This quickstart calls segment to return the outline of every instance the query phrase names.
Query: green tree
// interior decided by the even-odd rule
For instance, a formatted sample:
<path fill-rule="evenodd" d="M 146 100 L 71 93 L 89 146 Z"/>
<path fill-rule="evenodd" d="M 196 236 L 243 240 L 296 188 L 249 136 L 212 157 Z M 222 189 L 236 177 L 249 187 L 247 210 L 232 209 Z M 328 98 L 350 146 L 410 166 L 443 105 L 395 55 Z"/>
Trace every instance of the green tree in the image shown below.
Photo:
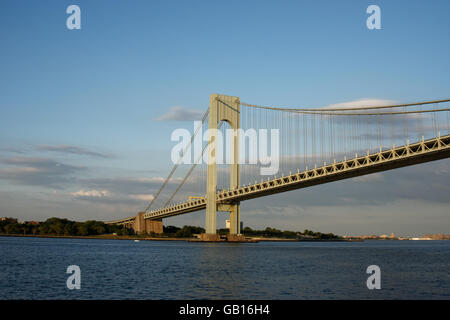
<path fill-rule="evenodd" d="M 19 224 L 17 223 L 12 223 L 5 226 L 5 230 L 7 234 L 21 234 L 22 232 L 22 231 Z"/>
<path fill-rule="evenodd" d="M 82 224 L 78 227 L 78 231 L 77 234 L 81 236 L 85 236 L 89 235 L 90 229 L 89 231 L 89 226 L 86 224 Z"/>
<path fill-rule="evenodd" d="M 122 235 L 126 236 L 130 235 L 130 231 L 126 228 L 122 228 L 120 231 L 120 235 Z"/>

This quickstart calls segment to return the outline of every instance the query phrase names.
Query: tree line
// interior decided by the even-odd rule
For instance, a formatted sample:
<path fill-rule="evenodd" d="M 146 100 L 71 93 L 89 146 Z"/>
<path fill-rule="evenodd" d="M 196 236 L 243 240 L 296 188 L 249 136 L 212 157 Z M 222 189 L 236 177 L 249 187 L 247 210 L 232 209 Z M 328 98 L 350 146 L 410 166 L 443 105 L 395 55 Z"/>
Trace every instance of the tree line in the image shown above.
<path fill-rule="evenodd" d="M 268 227 L 263 230 L 254 230 L 249 227 L 245 227 L 241 232 L 246 236 L 260 237 L 269 238 L 273 238 L 296 239 L 304 239 L 306 238 L 327 240 L 328 239 L 341 239 L 341 237 L 332 233 L 328 233 L 314 232 L 306 229 L 302 232 L 296 231 L 291 231 L 287 230 L 283 231 L 273 228 Z"/>
<path fill-rule="evenodd" d="M 91 236 L 109 234 L 123 235 L 124 236 L 134 235 L 134 230 L 120 225 L 110 225 L 100 221 L 91 220 L 84 222 L 77 222 L 59 218 L 50 218 L 43 222 L 27 222 L 19 223 L 16 219 L 8 218 L 0 221 L 0 234 L 46 235 L 73 236 Z M 283 231 L 273 228 L 268 227 L 263 230 L 254 230 L 249 227 L 245 227 L 242 231 L 243 235 L 250 237 L 297 239 L 340 239 L 341 237 L 332 233 L 328 233 L 314 232 L 307 229 L 302 232 L 285 230 Z M 139 234 L 141 236 L 185 238 L 190 238 L 197 234 L 205 233 L 205 228 L 194 226 L 183 226 L 182 228 L 174 226 L 163 226 L 163 234 Z M 217 232 L 222 235 L 229 234 L 229 229 L 218 229 Z"/>
<path fill-rule="evenodd" d="M 45 221 L 37 223 L 35 222 L 30 222 L 18 223 L 16 219 L 6 219 L 0 222 L 0 233 L 7 234 L 41 235 L 79 236 L 88 236 L 106 234 L 128 235 L 132 234 L 132 230 L 126 228 L 118 225 L 110 225 L 100 221 L 91 220 L 84 222 L 77 222 L 59 218 L 50 218 Z"/>
<path fill-rule="evenodd" d="M 165 236 L 179 238 L 190 238 L 194 236 L 194 234 L 198 234 L 205 233 L 205 229 L 201 227 L 191 226 L 184 226 L 181 228 L 174 226 L 163 226 L 163 235 Z"/>
<path fill-rule="evenodd" d="M 123 235 L 124 236 L 134 235 L 134 230 L 120 225 L 110 225 L 100 221 L 91 220 L 84 222 L 77 222 L 66 219 L 56 218 L 50 218 L 43 222 L 27 222 L 19 223 L 17 219 L 9 218 L 0 221 L 0 234 L 44 235 L 73 236 L 91 236 L 109 234 Z M 173 226 L 164 226 L 162 236 L 154 233 L 148 234 L 144 233 L 139 236 L 157 236 L 183 238 L 189 238 L 196 234 L 204 233 L 205 229 L 200 227 L 192 226 L 184 226 L 181 228 Z"/>

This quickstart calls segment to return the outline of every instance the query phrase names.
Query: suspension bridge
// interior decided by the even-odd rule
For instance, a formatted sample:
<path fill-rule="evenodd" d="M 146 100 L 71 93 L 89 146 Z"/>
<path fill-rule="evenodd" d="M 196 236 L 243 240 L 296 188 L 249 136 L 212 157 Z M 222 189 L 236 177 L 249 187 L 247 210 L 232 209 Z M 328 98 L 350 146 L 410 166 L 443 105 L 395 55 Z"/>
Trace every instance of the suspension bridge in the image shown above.
<path fill-rule="evenodd" d="M 450 99 L 390 105 L 311 108 L 266 106 L 241 102 L 238 97 L 212 94 L 208 108 L 169 174 L 147 207 L 136 215 L 108 222 L 133 228 L 137 233 L 146 232 L 162 233 L 162 219 L 206 209 L 205 233 L 202 240 L 213 241 L 221 239 L 216 233 L 217 212 L 228 212 L 230 220 L 230 239 L 240 239 L 240 202 L 257 198 L 331 182 L 450 157 Z M 268 176 L 264 168 L 275 163 L 277 173 Z M 220 137 L 226 137 L 228 149 L 224 151 Z M 185 162 L 193 156 L 194 160 L 189 166 Z M 201 145 L 200 152 L 193 147 L 196 143 Z M 268 132 L 274 133 L 278 133 L 269 137 Z M 255 152 L 260 158 L 254 158 Z"/>

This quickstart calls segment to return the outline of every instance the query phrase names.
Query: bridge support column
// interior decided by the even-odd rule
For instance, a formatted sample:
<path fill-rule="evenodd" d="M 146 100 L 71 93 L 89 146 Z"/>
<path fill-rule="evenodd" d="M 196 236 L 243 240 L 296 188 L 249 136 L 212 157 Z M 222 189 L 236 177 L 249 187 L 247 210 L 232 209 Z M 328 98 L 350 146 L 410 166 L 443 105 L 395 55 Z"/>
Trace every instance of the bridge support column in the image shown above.
<path fill-rule="evenodd" d="M 208 148 L 207 187 L 206 202 L 206 221 L 205 225 L 206 229 L 205 240 L 214 240 L 216 238 L 216 229 L 217 207 L 216 203 L 217 183 L 217 145 L 216 132 L 219 121 L 226 121 L 234 131 L 229 157 L 233 161 L 230 165 L 230 188 L 234 189 L 239 187 L 239 140 L 240 118 L 240 101 L 238 97 L 213 94 L 210 96 L 209 117 L 209 138 L 210 144 Z M 239 204 L 233 204 L 229 210 L 231 223 L 230 233 L 235 234 L 240 233 L 239 226 Z"/>
<path fill-rule="evenodd" d="M 132 227 L 135 233 L 137 234 L 141 234 L 145 232 L 146 231 L 145 224 L 145 220 L 143 216 L 144 212 L 139 212 L 135 219 L 135 220 Z"/>
<path fill-rule="evenodd" d="M 153 232 L 157 234 L 162 234 L 163 232 L 163 224 L 162 219 L 154 220 L 144 219 L 144 213 L 146 212 L 139 212 L 135 219 L 135 220 L 132 226 L 132 227 L 136 234 L 149 233 Z"/>
<path fill-rule="evenodd" d="M 239 234 L 241 233 L 240 226 L 240 205 L 238 204 L 236 204 L 231 206 L 230 217 L 230 234 Z"/>
<path fill-rule="evenodd" d="M 157 234 L 162 234 L 163 232 L 163 224 L 162 219 L 154 220 L 145 219 L 145 230 L 148 234 L 149 233 L 153 232 Z"/>

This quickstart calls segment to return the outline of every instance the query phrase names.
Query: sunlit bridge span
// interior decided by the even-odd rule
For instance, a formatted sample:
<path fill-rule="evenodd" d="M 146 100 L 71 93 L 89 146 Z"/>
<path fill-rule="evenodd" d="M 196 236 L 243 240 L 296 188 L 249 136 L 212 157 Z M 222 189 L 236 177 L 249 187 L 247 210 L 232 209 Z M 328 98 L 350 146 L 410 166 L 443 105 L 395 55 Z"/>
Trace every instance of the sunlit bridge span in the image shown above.
<path fill-rule="evenodd" d="M 206 233 L 202 236 L 205 241 L 220 239 L 216 232 L 216 211 L 230 212 L 230 237 L 240 238 L 240 202 L 261 197 L 369 174 L 446 158 L 450 157 L 450 99 L 381 106 L 357 106 L 314 108 L 282 107 L 258 105 L 241 102 L 238 97 L 212 94 L 208 108 L 166 179 L 147 207 L 136 215 L 107 223 L 125 225 L 132 228 L 137 232 L 149 232 L 162 233 L 162 219 L 206 209 Z M 274 174 L 266 175 L 269 167 L 276 170 Z M 220 136 L 231 143 L 221 145 Z M 267 146 L 261 149 L 261 142 L 267 142 Z M 191 158 L 191 165 L 184 164 Z M 256 153 L 260 159 L 251 156 Z M 266 134 L 259 134 L 266 129 Z M 200 149 L 193 147 L 200 144 Z"/>

